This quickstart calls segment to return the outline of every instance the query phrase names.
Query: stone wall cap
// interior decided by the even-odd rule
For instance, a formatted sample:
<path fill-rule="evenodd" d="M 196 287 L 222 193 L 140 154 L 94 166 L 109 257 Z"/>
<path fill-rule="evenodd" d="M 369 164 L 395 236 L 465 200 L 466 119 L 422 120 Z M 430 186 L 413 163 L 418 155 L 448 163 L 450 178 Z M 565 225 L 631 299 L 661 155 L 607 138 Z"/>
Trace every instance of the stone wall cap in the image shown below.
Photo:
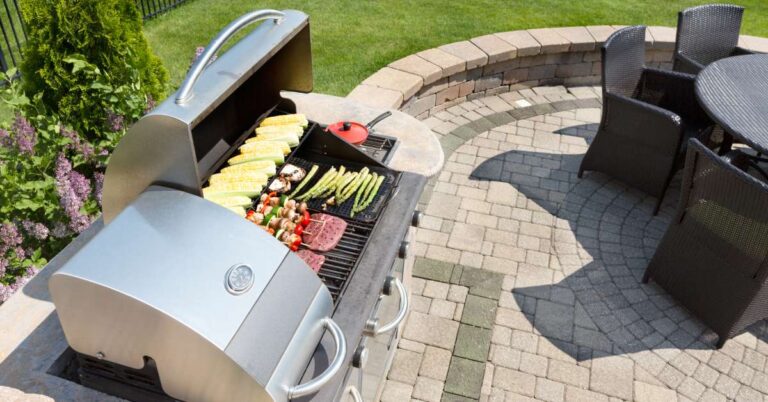
<path fill-rule="evenodd" d="M 517 49 L 517 57 L 531 56 L 540 54 L 541 49 L 541 45 L 529 32 L 522 30 L 512 31 L 498 33 L 494 34 L 501 39 L 516 47 Z"/>
<path fill-rule="evenodd" d="M 423 85 L 428 85 L 442 78 L 442 68 L 432 63 L 417 55 L 412 54 L 389 64 L 389 67 L 402 71 L 420 76 L 424 80 Z"/>
<path fill-rule="evenodd" d="M 741 35 L 739 42 L 739 46 L 743 47 L 747 49 L 755 51 L 764 53 L 768 53 L 768 38 L 759 37 L 748 35 Z"/>
<path fill-rule="evenodd" d="M 446 77 L 466 70 L 466 61 L 442 50 L 437 48 L 432 48 L 417 53 L 418 56 L 440 67 L 443 71 L 442 76 Z"/>
<path fill-rule="evenodd" d="M 551 29 L 571 43 L 569 51 L 574 52 L 594 50 L 596 46 L 594 38 L 584 26 L 576 26 L 572 27 L 561 27 Z"/>
<path fill-rule="evenodd" d="M 601 46 L 615 30 L 612 26 L 604 25 L 599 26 L 587 26 L 586 28 L 591 35 L 595 38 L 596 46 Z"/>
<path fill-rule="evenodd" d="M 654 43 L 654 39 L 651 34 L 649 29 L 646 26 L 645 38 L 645 42 L 646 48 L 651 49 L 653 49 Z M 619 30 L 631 26 L 629 25 L 614 25 L 612 26 L 615 30 Z"/>
<path fill-rule="evenodd" d="M 460 58 L 466 62 L 466 69 L 468 70 L 488 64 L 488 55 L 476 45 L 467 40 L 465 41 L 456 42 L 440 46 L 439 49 Z"/>
<path fill-rule="evenodd" d="M 566 52 L 569 50 L 571 43 L 566 39 L 551 28 L 540 28 L 536 29 L 530 29 L 526 31 L 533 36 L 541 45 L 541 54 Z"/>
<path fill-rule="evenodd" d="M 390 109 L 398 109 L 404 101 L 403 94 L 397 91 L 364 84 L 360 84 L 351 91 L 346 97 L 372 107 Z"/>
<path fill-rule="evenodd" d="M 674 50 L 676 39 L 676 28 L 660 26 L 648 26 L 646 32 L 652 36 L 653 42 L 651 49 L 658 50 Z"/>
<path fill-rule="evenodd" d="M 388 67 L 384 67 L 363 81 L 363 84 L 394 90 L 403 94 L 403 99 L 407 99 L 414 95 L 423 85 L 423 80 L 420 76 Z"/>
<path fill-rule="evenodd" d="M 513 59 L 517 56 L 517 47 L 501 39 L 497 36 L 492 34 L 477 37 L 470 40 L 470 41 L 488 55 L 488 64 L 496 63 Z"/>

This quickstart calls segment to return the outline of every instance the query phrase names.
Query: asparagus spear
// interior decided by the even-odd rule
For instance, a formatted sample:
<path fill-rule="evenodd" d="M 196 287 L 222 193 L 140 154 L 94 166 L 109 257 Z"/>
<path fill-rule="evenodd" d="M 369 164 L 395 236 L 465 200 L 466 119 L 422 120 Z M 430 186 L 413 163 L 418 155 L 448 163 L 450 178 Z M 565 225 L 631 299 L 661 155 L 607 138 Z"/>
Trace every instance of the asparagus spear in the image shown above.
<path fill-rule="evenodd" d="M 355 211 L 360 201 L 361 194 L 365 191 L 369 184 L 374 178 L 375 173 L 372 175 L 368 175 L 361 185 L 357 189 L 354 201 L 350 216 L 354 218 Z"/>
<path fill-rule="evenodd" d="M 341 198 L 337 200 L 337 204 L 341 205 L 340 204 L 346 201 L 349 197 L 353 195 L 354 193 L 362 183 L 368 176 L 368 168 L 363 168 L 360 172 L 360 174 L 350 185 L 345 188 L 342 192 Z"/>
<path fill-rule="evenodd" d="M 345 172 L 346 168 L 342 165 L 339 170 L 334 180 L 330 182 L 330 184 L 322 194 L 318 194 L 316 198 L 324 198 L 330 196 L 338 185 L 343 179 Z"/>
<path fill-rule="evenodd" d="M 362 211 L 366 209 L 373 200 L 378 192 L 382 183 L 384 179 L 384 174 L 377 179 L 375 185 L 368 198 L 360 207 L 360 211 Z"/>
<path fill-rule="evenodd" d="M 289 198 L 293 198 L 300 193 L 298 192 L 309 183 L 318 170 L 318 166 L 317 165 L 313 165 L 308 173 L 302 181 L 294 190 L 290 195 Z"/>
<path fill-rule="evenodd" d="M 351 172 L 342 182 L 336 189 L 335 192 L 335 197 L 338 198 L 341 196 L 341 193 L 344 188 L 355 179 L 357 178 L 358 174 L 358 172 Z"/>
<path fill-rule="evenodd" d="M 325 185 L 328 180 L 335 176 L 336 171 L 333 167 L 325 173 L 315 185 L 300 196 L 295 199 L 300 200 L 310 198 L 312 194 Z"/>
<path fill-rule="evenodd" d="M 374 172 L 371 179 L 358 193 L 359 201 L 357 197 L 353 208 L 353 213 L 356 213 L 362 210 L 360 206 L 368 197 L 369 194 L 378 178 L 378 174 Z"/>

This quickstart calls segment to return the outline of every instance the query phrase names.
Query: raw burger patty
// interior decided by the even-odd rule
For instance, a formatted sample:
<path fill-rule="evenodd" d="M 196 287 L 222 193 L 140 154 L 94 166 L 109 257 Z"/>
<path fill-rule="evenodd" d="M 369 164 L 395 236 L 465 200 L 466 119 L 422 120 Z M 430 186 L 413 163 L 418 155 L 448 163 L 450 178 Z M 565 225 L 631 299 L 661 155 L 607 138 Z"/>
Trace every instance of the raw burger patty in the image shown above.
<path fill-rule="evenodd" d="M 297 255 L 315 272 L 318 273 L 325 260 L 325 256 L 317 254 L 305 249 L 297 251 Z"/>
<path fill-rule="evenodd" d="M 337 217 L 321 213 L 316 213 L 311 215 L 312 222 L 306 228 L 303 237 L 303 242 L 311 249 L 316 251 L 325 252 L 334 248 L 339 242 L 347 226 L 345 221 Z"/>

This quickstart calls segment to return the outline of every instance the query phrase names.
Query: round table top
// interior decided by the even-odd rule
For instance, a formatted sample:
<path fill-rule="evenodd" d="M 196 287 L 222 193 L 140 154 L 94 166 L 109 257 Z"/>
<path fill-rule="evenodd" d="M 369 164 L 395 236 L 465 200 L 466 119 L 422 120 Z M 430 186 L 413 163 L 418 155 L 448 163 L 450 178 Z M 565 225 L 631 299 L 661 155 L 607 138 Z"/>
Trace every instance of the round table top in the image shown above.
<path fill-rule="evenodd" d="M 711 118 L 729 133 L 754 149 L 768 154 L 768 55 L 746 55 L 722 59 L 709 65 L 699 73 L 696 79 L 696 93 L 701 105 Z"/>

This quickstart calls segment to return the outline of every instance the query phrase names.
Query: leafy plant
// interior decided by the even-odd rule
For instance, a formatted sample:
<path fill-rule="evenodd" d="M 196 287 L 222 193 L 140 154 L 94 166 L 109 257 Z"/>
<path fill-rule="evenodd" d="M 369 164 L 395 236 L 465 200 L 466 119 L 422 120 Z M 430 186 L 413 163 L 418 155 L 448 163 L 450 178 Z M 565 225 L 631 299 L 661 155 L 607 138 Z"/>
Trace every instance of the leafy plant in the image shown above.
<path fill-rule="evenodd" d="M 24 91 L 29 94 L 39 94 L 41 105 L 92 141 L 113 140 L 101 136 L 118 131 L 111 128 L 131 121 L 139 116 L 148 101 L 162 98 L 166 90 L 167 73 L 159 59 L 151 53 L 142 31 L 142 21 L 134 0 L 23 0 L 20 7 L 27 30 L 28 39 L 25 45 L 23 62 L 21 66 Z M 119 110 L 130 110 L 130 115 L 123 116 L 115 112 Z"/>

